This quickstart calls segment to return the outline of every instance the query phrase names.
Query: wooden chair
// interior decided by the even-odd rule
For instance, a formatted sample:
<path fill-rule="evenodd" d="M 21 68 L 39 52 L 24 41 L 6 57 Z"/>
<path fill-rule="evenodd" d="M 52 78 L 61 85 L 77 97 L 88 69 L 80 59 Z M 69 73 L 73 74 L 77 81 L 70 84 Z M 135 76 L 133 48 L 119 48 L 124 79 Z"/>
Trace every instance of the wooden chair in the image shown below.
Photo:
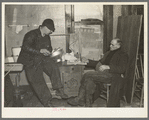
<path fill-rule="evenodd" d="M 105 89 L 102 89 L 100 97 L 104 99 L 108 102 L 109 98 L 109 96 L 111 84 L 108 83 L 108 84 L 105 83 L 103 84 Z M 127 104 L 127 102 L 125 94 L 121 96 L 123 97 L 126 104 Z M 124 77 L 122 74 L 121 77 Z"/>
<path fill-rule="evenodd" d="M 108 102 L 110 89 L 111 85 L 112 84 L 103 84 L 105 89 L 102 89 L 100 97 L 104 99 Z"/>
<path fill-rule="evenodd" d="M 100 86 L 101 87 L 98 83 L 94 94 L 93 93 L 93 97 L 92 102 L 93 102 L 99 97 L 100 97 L 107 101 L 108 104 L 110 90 L 111 84 L 108 84 L 104 83 L 102 87 L 102 89 L 99 95 L 99 91 L 98 87 Z M 127 102 L 126 97 L 124 92 L 122 96 L 126 104 L 127 104 Z M 124 76 L 122 73 L 121 75 L 122 79 Z M 97 93 L 95 92 L 98 91 Z"/>
<path fill-rule="evenodd" d="M 143 63 L 142 56 L 144 55 L 138 55 L 138 58 L 136 67 L 135 76 L 135 82 L 134 87 L 132 92 L 133 98 L 132 96 L 132 101 L 133 103 L 133 99 L 135 95 L 140 101 L 139 106 L 142 107 L 143 106 L 144 92 L 144 74 Z M 140 66 L 139 64 L 137 63 L 140 63 Z M 139 65 L 140 67 L 140 68 L 139 70 Z M 138 61 L 139 61 L 141 62 L 139 62 Z"/>

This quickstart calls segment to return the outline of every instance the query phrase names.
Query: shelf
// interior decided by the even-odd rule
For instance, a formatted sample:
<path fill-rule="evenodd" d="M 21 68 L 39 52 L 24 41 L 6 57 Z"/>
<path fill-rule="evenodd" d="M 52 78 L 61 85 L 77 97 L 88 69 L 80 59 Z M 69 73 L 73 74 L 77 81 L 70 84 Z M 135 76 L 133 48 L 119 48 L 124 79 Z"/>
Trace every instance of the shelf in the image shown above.
<path fill-rule="evenodd" d="M 49 36 L 70 36 L 70 34 L 52 34 Z"/>
<path fill-rule="evenodd" d="M 81 19 L 81 21 L 77 21 L 74 23 L 79 23 L 85 25 L 103 25 L 103 21 L 102 21 L 98 19 Z"/>

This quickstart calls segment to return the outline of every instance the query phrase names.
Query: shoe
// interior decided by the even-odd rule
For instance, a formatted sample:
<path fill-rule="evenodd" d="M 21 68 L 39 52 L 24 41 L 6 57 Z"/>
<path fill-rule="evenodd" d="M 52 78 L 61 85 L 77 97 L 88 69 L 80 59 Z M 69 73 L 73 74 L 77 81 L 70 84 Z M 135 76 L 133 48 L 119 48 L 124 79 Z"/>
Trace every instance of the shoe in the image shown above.
<path fill-rule="evenodd" d="M 75 106 L 79 105 L 79 101 L 78 103 L 79 100 L 78 97 L 74 97 L 76 98 L 71 98 L 67 100 L 67 103 L 71 105 Z"/>
<path fill-rule="evenodd" d="M 78 96 L 74 98 L 73 96 L 73 98 L 69 98 L 67 101 L 68 104 L 75 106 L 79 105 L 80 106 L 84 106 L 85 102 L 85 89 L 81 87 L 80 87 L 79 91 Z"/>
<path fill-rule="evenodd" d="M 85 104 L 83 100 L 82 100 L 77 97 L 73 98 L 71 98 L 67 100 L 67 103 L 73 106 L 79 106 L 77 105 L 81 106 L 85 106 L 83 105 Z"/>
<path fill-rule="evenodd" d="M 56 91 L 56 95 L 61 97 L 63 99 L 67 99 L 69 97 L 64 93 L 63 89 L 59 89 L 57 90 Z"/>
<path fill-rule="evenodd" d="M 50 102 L 52 101 L 48 101 L 46 105 L 43 106 L 46 107 L 54 107 L 52 103 Z"/>
<path fill-rule="evenodd" d="M 92 105 L 90 100 L 86 100 L 85 107 L 92 107 Z"/>

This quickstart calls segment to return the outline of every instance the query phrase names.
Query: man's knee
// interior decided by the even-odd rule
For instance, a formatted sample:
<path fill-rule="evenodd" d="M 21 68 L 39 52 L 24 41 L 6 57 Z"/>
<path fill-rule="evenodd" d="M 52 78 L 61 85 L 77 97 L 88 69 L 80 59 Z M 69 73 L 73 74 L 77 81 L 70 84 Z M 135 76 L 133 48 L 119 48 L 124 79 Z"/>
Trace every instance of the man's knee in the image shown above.
<path fill-rule="evenodd" d="M 87 72 L 82 76 L 85 78 L 87 78 L 91 76 L 91 72 Z"/>

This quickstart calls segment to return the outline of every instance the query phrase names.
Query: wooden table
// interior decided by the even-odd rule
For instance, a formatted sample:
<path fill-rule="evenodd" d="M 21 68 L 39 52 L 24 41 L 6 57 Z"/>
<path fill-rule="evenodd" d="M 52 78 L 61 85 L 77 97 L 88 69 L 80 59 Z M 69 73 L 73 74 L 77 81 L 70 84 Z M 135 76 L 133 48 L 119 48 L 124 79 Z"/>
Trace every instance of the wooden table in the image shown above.
<path fill-rule="evenodd" d="M 15 86 L 14 84 L 15 89 L 14 96 L 15 98 L 13 102 L 14 102 L 13 105 L 13 107 L 22 107 L 22 105 L 20 95 L 19 84 L 20 86 L 20 73 L 21 73 L 23 69 L 23 65 L 18 63 L 5 63 L 5 76 L 6 76 L 11 73 L 16 73 L 17 74 L 15 80 Z"/>

